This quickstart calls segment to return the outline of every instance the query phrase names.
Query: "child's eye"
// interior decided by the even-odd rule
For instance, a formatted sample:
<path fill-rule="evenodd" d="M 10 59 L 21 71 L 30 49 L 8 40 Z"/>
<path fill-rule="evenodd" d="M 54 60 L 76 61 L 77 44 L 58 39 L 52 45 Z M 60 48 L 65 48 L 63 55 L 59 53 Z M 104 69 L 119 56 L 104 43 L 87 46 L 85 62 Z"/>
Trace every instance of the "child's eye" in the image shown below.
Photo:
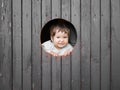
<path fill-rule="evenodd" d="M 59 38 L 61 37 L 56 37 Z"/>
<path fill-rule="evenodd" d="M 65 38 L 69 38 L 67 37 L 62 37 Z"/>

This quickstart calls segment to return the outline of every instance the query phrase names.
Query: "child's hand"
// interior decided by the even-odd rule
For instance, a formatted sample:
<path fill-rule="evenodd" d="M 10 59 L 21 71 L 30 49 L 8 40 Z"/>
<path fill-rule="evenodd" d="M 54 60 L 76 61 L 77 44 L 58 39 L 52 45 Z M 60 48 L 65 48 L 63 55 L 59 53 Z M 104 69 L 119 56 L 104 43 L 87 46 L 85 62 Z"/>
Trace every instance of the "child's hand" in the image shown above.
<path fill-rule="evenodd" d="M 54 56 L 60 56 L 58 54 L 52 51 L 49 52 L 49 53 Z"/>
<path fill-rule="evenodd" d="M 71 52 L 73 51 L 69 50 L 65 52 L 63 56 L 67 56 L 71 54 Z"/>

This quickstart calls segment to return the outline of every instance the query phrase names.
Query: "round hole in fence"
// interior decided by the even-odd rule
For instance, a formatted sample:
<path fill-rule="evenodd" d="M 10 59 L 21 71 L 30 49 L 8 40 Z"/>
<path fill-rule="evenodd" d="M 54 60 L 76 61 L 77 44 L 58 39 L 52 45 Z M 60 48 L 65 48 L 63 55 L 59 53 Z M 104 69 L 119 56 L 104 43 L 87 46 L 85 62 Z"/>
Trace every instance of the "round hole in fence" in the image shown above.
<path fill-rule="evenodd" d="M 75 28 L 73 24 L 70 22 L 64 19 L 57 18 L 52 20 L 51 20 L 46 23 L 43 27 L 41 31 L 40 40 L 42 47 L 44 50 L 54 56 L 65 56 L 70 55 L 70 54 L 74 48 L 75 45 L 77 40 L 77 33 Z"/>

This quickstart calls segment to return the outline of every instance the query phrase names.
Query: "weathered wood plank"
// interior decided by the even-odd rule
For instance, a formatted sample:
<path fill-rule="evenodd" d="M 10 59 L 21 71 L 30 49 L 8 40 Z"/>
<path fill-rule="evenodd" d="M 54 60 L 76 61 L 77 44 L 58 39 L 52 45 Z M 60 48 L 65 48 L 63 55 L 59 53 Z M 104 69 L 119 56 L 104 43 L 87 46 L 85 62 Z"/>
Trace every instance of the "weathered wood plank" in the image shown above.
<path fill-rule="evenodd" d="M 23 61 L 22 60 L 23 66 L 22 68 L 23 72 L 23 90 L 31 90 L 31 1 L 29 0 L 23 0 L 22 3 L 22 37 L 23 41 L 22 44 L 23 42 L 22 47 L 23 55 L 22 53 L 23 59 L 22 57 Z"/>
<path fill-rule="evenodd" d="M 110 90 L 110 1 L 108 0 L 101 0 L 101 90 Z"/>
<path fill-rule="evenodd" d="M 51 56 L 46 54 L 43 50 L 42 57 L 42 90 L 51 90 L 52 87 L 51 86 L 52 82 L 51 84 L 51 75 L 52 77 L 51 72 L 51 68 L 52 70 L 51 63 Z"/>
<path fill-rule="evenodd" d="M 0 3 L 1 1 L 0 6 L 0 90 L 12 90 L 12 40 L 11 35 L 12 35 L 11 31 L 12 31 L 11 25 L 12 27 L 11 12 L 11 0 L 1 0 Z"/>
<path fill-rule="evenodd" d="M 62 75 L 62 90 L 70 90 L 71 86 L 71 61 L 70 56 L 65 56 L 67 57 L 62 57 L 62 69 L 61 67 Z"/>
<path fill-rule="evenodd" d="M 91 90 L 100 90 L 100 0 L 91 0 L 91 26 L 90 24 L 91 28 L 91 32 L 90 30 L 91 36 L 91 47 L 90 45 L 91 50 L 90 55 L 91 53 L 91 59 L 90 57 L 91 61 Z"/>
<path fill-rule="evenodd" d="M 90 28 L 90 0 L 81 0 L 81 41 L 82 45 L 81 52 L 81 85 L 82 83 L 81 89 L 84 90 L 90 90 L 90 31 L 91 33 Z"/>
<path fill-rule="evenodd" d="M 41 24 L 41 0 L 32 0 L 32 78 L 31 76 L 32 80 L 32 89 L 35 90 L 41 90 L 41 84 L 42 86 L 41 79 L 41 65 L 42 67 L 41 58 L 41 53 L 40 42 L 40 38 Z"/>
<path fill-rule="evenodd" d="M 52 90 L 61 90 L 61 57 L 52 57 Z"/>
<path fill-rule="evenodd" d="M 74 47 L 72 54 L 72 64 L 71 62 L 72 66 L 71 75 L 72 83 L 71 90 L 81 90 L 80 87 L 80 50 L 81 52 L 80 45 L 80 38 L 81 40 L 80 35 L 80 13 L 81 15 L 80 10 L 80 0 L 71 0 L 71 21 L 75 27 L 76 28 L 77 36 L 77 41 L 75 46 Z"/>
<path fill-rule="evenodd" d="M 42 90 L 51 90 L 52 86 L 51 77 L 52 77 L 51 72 L 52 74 L 51 68 L 52 70 L 51 64 L 52 66 L 51 56 L 48 54 L 43 50 L 42 53 Z M 42 26 L 44 26 L 51 18 L 51 0 L 43 0 L 42 3 Z"/>
<path fill-rule="evenodd" d="M 62 10 L 61 8 L 62 12 L 61 10 L 62 18 L 70 21 L 70 9 L 71 5 L 70 7 L 71 3 L 70 5 L 70 0 L 62 0 L 61 4 L 63 4 L 61 6 Z"/>
<path fill-rule="evenodd" d="M 70 64 L 71 66 L 71 60 L 70 56 L 65 56 L 67 57 L 62 57 L 62 90 L 70 90 L 71 86 L 71 69 Z M 62 9 L 60 10 L 62 10 L 61 14 L 63 19 L 71 21 L 70 20 L 70 4 L 71 4 L 70 0 L 62 0 L 61 5 L 62 3 L 61 7 L 62 5 Z"/>
<path fill-rule="evenodd" d="M 60 18 L 61 16 L 61 0 L 52 0 L 52 19 L 56 18 Z"/>
<path fill-rule="evenodd" d="M 21 52 L 21 0 L 13 0 L 12 3 L 13 7 L 12 5 L 13 9 L 12 7 L 13 12 L 12 16 L 13 20 L 13 43 L 12 41 L 13 45 L 13 90 L 22 90 L 22 69 L 21 65 L 22 67 L 22 61 L 21 63 L 22 59 L 21 55 L 22 57 Z"/>
<path fill-rule="evenodd" d="M 112 60 L 111 63 L 111 77 L 112 81 L 111 85 L 112 83 L 111 87 L 111 90 L 119 90 L 120 88 L 120 54 L 119 56 L 120 50 L 120 1 L 118 0 L 113 0 L 115 1 L 111 0 L 111 28 L 112 26 L 111 30 L 112 28 L 111 43 L 112 43 L 111 46 L 112 50 L 111 55 L 112 53 L 111 60 Z"/>

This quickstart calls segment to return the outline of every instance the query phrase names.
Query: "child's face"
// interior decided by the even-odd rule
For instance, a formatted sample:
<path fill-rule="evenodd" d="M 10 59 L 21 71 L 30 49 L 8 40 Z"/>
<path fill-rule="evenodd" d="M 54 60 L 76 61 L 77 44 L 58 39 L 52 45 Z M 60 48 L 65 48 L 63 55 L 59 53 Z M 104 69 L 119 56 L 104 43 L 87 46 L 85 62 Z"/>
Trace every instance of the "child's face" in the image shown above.
<path fill-rule="evenodd" d="M 55 36 L 52 37 L 52 40 L 54 45 L 57 49 L 61 49 L 67 45 L 68 43 L 68 34 L 64 32 L 59 31 L 59 33 L 57 29 Z"/>

